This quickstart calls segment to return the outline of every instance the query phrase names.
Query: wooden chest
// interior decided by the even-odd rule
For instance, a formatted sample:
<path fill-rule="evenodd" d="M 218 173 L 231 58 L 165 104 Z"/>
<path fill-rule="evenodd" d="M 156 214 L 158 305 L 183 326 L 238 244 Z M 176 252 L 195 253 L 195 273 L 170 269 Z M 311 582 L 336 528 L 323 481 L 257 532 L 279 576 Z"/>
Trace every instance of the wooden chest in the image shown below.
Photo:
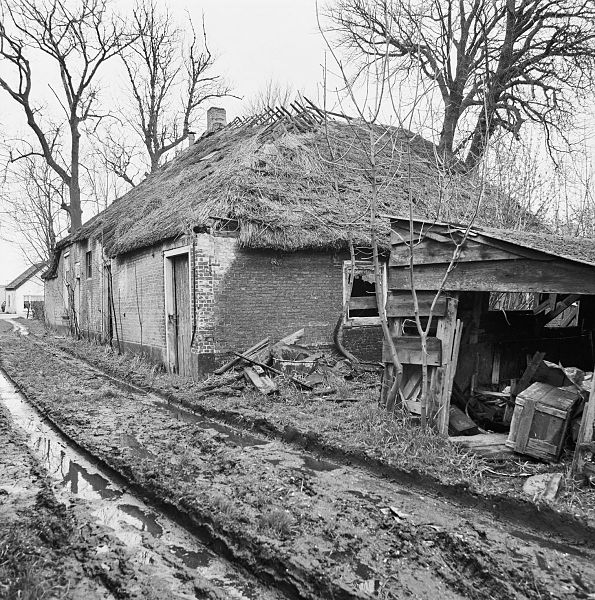
<path fill-rule="evenodd" d="M 506 445 L 517 452 L 538 458 L 553 461 L 557 460 L 562 449 L 573 407 L 580 398 L 580 392 L 572 388 L 559 388 L 545 383 L 535 382 L 517 397 L 509 434 Z"/>

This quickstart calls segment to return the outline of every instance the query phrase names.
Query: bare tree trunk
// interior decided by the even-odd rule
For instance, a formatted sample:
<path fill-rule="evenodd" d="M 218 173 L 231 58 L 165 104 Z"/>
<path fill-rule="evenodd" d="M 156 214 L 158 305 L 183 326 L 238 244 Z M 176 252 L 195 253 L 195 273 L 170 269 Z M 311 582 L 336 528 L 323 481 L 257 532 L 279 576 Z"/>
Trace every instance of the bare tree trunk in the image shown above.
<path fill-rule="evenodd" d="M 73 115 L 71 123 L 71 173 L 69 189 L 69 212 L 71 224 L 71 231 L 76 231 L 81 228 L 82 224 L 81 192 L 80 185 L 80 133 L 78 129 L 78 119 Z"/>

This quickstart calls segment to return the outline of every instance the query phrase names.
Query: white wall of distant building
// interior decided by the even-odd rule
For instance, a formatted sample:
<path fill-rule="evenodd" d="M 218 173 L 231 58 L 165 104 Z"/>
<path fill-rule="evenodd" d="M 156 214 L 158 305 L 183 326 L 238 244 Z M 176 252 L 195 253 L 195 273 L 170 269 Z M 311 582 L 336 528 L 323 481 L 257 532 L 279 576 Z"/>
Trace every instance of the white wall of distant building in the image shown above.
<path fill-rule="evenodd" d="M 6 300 L 5 312 L 22 316 L 27 316 L 27 309 L 24 303 L 32 301 L 44 301 L 44 289 L 43 282 L 39 275 L 36 275 L 15 290 L 6 290 Z"/>

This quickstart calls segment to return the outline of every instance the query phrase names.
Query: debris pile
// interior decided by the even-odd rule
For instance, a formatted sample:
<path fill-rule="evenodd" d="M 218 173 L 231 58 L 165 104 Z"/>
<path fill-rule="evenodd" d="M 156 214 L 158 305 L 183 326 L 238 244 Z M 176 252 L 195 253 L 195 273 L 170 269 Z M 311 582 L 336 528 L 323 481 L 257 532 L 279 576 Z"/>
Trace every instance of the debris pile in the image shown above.
<path fill-rule="evenodd" d="M 338 359 L 330 353 L 312 350 L 299 344 L 305 329 L 301 329 L 275 342 L 268 337 L 261 340 L 243 352 L 233 352 L 234 358 L 215 370 L 212 377 L 204 382 L 202 391 L 237 392 L 249 386 L 266 396 L 279 392 L 281 384 L 290 384 L 312 397 L 324 397 L 339 402 L 359 400 L 346 392 L 346 380 L 354 379 L 360 373 L 381 368 L 381 366 L 355 365 L 348 360 Z M 377 380 L 367 384 L 361 382 L 357 387 L 377 387 Z"/>

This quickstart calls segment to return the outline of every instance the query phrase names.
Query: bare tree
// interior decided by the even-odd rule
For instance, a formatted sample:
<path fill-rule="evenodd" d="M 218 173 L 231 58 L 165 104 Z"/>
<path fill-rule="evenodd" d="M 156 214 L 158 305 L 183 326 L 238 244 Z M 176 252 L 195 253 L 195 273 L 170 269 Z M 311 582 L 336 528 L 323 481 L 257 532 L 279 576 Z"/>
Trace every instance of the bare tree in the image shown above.
<path fill-rule="evenodd" d="M 62 217 L 61 208 L 66 191 L 64 183 L 44 160 L 34 155 L 28 155 L 13 165 L 3 185 L 1 198 L 3 208 L 2 212 L 18 235 L 19 242 L 25 254 L 32 263 L 48 260 L 52 255 L 57 239 L 66 231 L 66 216 Z"/>
<path fill-rule="evenodd" d="M 499 130 L 518 136 L 525 121 L 536 123 L 544 129 L 550 146 L 554 143 L 554 134 L 564 135 L 576 111 L 575 100 L 591 93 L 593 88 L 595 59 L 595 4 L 590 0 L 340 0 L 328 12 L 341 33 L 343 43 L 360 56 L 382 58 L 388 45 L 394 71 L 409 83 L 421 75 L 428 87 L 438 88 L 443 118 L 439 124 L 439 149 L 442 159 L 463 158 L 468 169 L 474 167 L 484 154 L 489 140 Z"/>
<path fill-rule="evenodd" d="M 409 230 L 403 241 L 407 250 L 410 288 L 415 326 L 419 337 L 421 356 L 421 425 L 424 430 L 430 422 L 437 424 L 442 432 L 449 416 L 431 412 L 432 393 L 428 361 L 428 342 L 439 299 L 444 294 L 449 276 L 458 263 L 479 210 L 484 196 L 486 163 L 482 161 L 477 192 L 469 201 L 467 208 L 467 225 L 461 229 L 460 239 L 456 240 L 450 258 L 428 310 L 423 318 L 415 278 L 415 248 L 421 241 L 415 225 L 416 202 L 413 191 L 419 183 L 413 175 L 413 164 L 420 161 L 412 147 L 418 136 L 411 133 L 412 123 L 427 94 L 415 84 L 412 91 L 413 101 L 403 115 L 396 96 L 395 73 L 390 70 L 392 52 L 389 40 L 384 38 L 384 53 L 378 44 L 374 54 L 365 53 L 365 63 L 355 77 L 350 75 L 346 66 L 337 53 L 335 47 L 320 28 L 338 71 L 338 77 L 343 92 L 357 113 L 358 119 L 352 123 L 354 142 L 366 154 L 365 176 L 370 188 L 364 192 L 368 211 L 367 220 L 369 226 L 375 281 L 377 307 L 384 339 L 390 360 L 385 366 L 386 408 L 391 409 L 398 403 L 401 396 L 404 371 L 398 352 L 398 340 L 402 333 L 400 320 L 387 316 L 381 262 L 381 230 L 379 208 L 382 188 L 395 179 L 401 179 L 405 184 L 408 198 Z M 438 147 L 434 147 L 433 156 L 423 156 L 424 162 L 433 162 L 431 169 L 422 176 L 434 179 L 435 201 L 438 209 L 442 203 L 448 204 L 451 196 L 456 200 L 457 195 L 452 193 L 461 184 L 458 170 L 453 170 L 441 160 Z M 385 99 L 389 103 L 399 127 L 381 126 L 378 121 Z M 364 82 L 364 94 L 358 95 L 358 79 Z M 392 17 L 387 11 L 384 15 L 385 26 Z M 452 341 L 457 337 L 453 330 Z"/>
<path fill-rule="evenodd" d="M 80 229 L 82 222 L 80 169 L 81 161 L 81 138 L 83 126 L 89 121 L 97 121 L 102 115 L 97 112 L 98 87 L 97 74 L 104 63 L 120 52 L 125 44 L 121 28 L 108 14 L 105 0 L 80 0 L 71 6 L 63 0 L 1 0 L 2 12 L 0 26 L 0 56 L 5 67 L 0 77 L 0 86 L 22 108 L 29 126 L 37 140 L 40 149 L 12 157 L 12 161 L 28 155 L 40 155 L 68 188 L 69 203 L 63 202 L 62 207 L 69 215 L 72 230 Z M 31 55 L 39 51 L 58 68 L 60 79 L 49 87 L 63 110 L 64 120 L 57 130 L 48 126 L 45 110 L 32 96 L 34 78 Z M 60 131 L 67 133 L 69 144 L 67 158 L 63 160 L 56 148 L 56 140 Z M 40 79 L 47 75 L 36 73 Z"/>
<path fill-rule="evenodd" d="M 148 171 L 153 172 L 158 168 L 166 154 L 187 139 L 200 108 L 207 100 L 231 95 L 230 89 L 221 76 L 213 72 L 215 58 L 208 46 L 204 18 L 202 25 L 202 41 L 198 39 L 190 21 L 191 37 L 189 44 L 185 42 L 183 30 L 175 24 L 168 10 L 160 11 L 153 0 L 140 0 L 133 12 L 133 25 L 134 41 L 122 51 L 121 56 L 127 73 L 132 109 L 124 120 L 132 122 L 136 133 L 140 137 L 148 158 Z M 138 182 L 138 167 L 134 149 L 126 140 L 112 138 L 105 154 L 107 165 L 131 186 Z"/>
<path fill-rule="evenodd" d="M 273 108 L 277 106 L 286 106 L 292 101 L 297 94 L 294 89 L 289 83 L 285 84 L 269 79 L 261 89 L 253 96 L 248 100 L 244 114 L 246 116 L 252 116 L 263 113 L 268 108 Z"/>

